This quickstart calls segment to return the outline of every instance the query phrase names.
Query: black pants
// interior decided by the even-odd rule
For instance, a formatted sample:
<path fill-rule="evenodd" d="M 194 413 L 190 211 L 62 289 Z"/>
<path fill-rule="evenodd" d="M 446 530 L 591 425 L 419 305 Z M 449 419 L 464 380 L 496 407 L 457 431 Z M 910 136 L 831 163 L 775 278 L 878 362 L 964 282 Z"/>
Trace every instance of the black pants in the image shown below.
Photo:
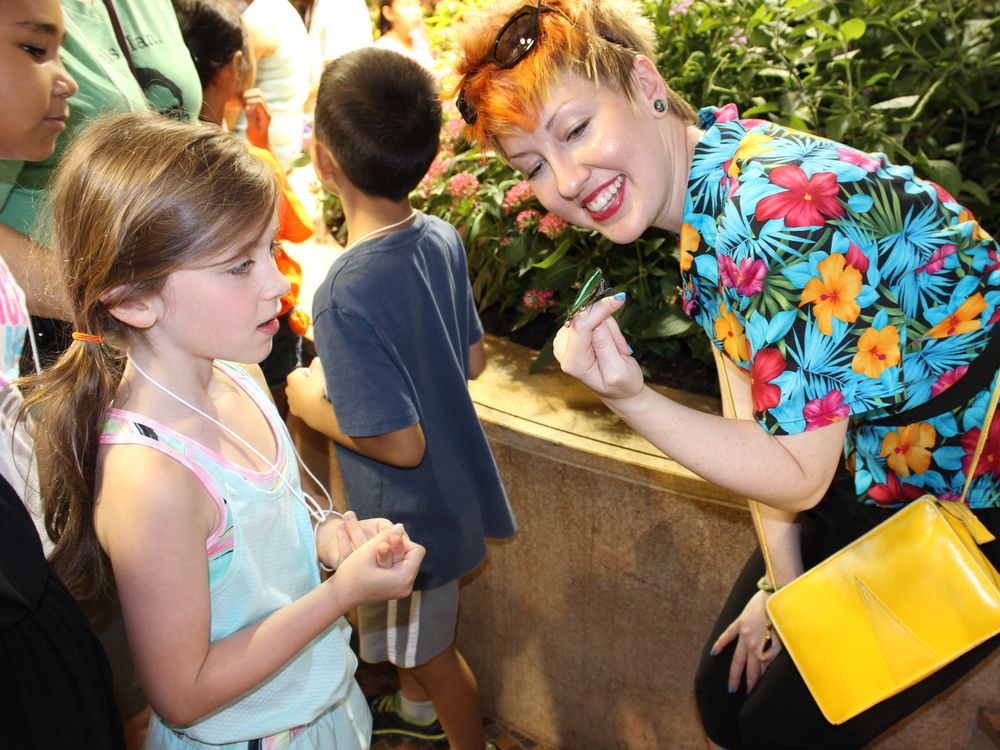
<path fill-rule="evenodd" d="M 952 685 L 1000 646 L 1000 635 L 986 642 L 917 684 L 840 725 L 831 725 L 823 716 L 786 651 L 780 653 L 748 696 L 744 683 L 734 695 L 727 692 L 728 673 L 736 642 L 713 657 L 708 651 L 724 629 L 737 617 L 757 590 L 756 582 L 765 572 L 759 549 L 752 555 L 737 580 L 705 646 L 696 681 L 696 699 L 706 733 L 714 743 L 729 750 L 743 749 L 750 750 L 844 750 L 861 747 Z M 841 474 L 819 506 L 801 515 L 803 557 L 807 570 L 890 516 L 890 510 L 857 505 L 853 498 L 853 486 L 846 474 Z M 976 512 L 982 522 L 1000 537 L 1000 508 Z M 995 566 L 1000 567 L 1000 540 L 980 547 Z"/>

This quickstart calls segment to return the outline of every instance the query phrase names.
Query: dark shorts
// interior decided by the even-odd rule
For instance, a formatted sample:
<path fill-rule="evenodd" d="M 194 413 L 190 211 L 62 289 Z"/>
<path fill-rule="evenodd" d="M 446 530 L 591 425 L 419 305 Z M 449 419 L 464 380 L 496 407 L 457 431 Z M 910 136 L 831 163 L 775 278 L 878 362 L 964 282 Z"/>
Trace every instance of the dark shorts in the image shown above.
<path fill-rule="evenodd" d="M 765 572 L 760 550 L 752 554 L 737 580 L 706 643 L 696 679 L 695 691 L 699 710 L 708 737 L 719 746 L 732 750 L 739 748 L 766 750 L 846 750 L 863 746 L 959 680 L 1000 646 L 1000 635 L 986 642 L 917 684 L 838 726 L 826 722 L 786 650 L 779 653 L 749 696 L 742 685 L 734 695 L 727 692 L 728 673 L 735 646 L 734 642 L 714 657 L 708 651 L 724 629 L 734 620 L 757 590 L 756 582 Z M 825 497 L 816 507 L 800 515 L 804 564 L 807 570 L 889 517 L 892 510 L 856 504 L 852 479 L 843 471 L 836 479 Z M 978 518 L 1000 538 L 1000 508 L 976 511 Z M 980 547 L 995 567 L 1000 567 L 1000 540 Z"/>

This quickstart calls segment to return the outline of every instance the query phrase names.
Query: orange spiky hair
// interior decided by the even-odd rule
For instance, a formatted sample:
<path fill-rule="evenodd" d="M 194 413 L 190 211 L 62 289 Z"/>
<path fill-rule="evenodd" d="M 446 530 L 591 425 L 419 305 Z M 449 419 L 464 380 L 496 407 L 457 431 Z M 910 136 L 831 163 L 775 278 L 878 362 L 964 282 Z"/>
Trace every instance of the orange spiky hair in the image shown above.
<path fill-rule="evenodd" d="M 476 122 L 469 126 L 469 134 L 484 148 L 492 148 L 503 154 L 497 139 L 516 131 L 531 131 L 537 126 L 539 106 L 548 95 L 551 86 L 562 74 L 571 73 L 621 93 L 633 102 L 632 70 L 635 57 L 640 54 L 655 60 L 653 27 L 634 0 L 544 0 L 537 43 L 524 58 L 511 68 L 503 69 L 485 59 L 491 52 L 497 33 L 516 11 L 535 0 L 497 0 L 488 7 L 470 14 L 460 28 L 457 39 L 462 55 L 455 69 L 461 79 L 453 95 L 460 93 L 477 112 Z M 667 95 L 673 112 L 688 122 L 696 122 L 695 110 L 667 86 Z"/>

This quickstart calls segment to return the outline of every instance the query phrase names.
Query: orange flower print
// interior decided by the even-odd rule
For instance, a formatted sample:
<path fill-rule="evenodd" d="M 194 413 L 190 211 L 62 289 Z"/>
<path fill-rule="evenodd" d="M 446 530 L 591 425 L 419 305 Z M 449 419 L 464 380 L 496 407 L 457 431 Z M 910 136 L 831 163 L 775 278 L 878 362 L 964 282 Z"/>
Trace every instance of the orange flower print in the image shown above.
<path fill-rule="evenodd" d="M 685 222 L 682 225 L 679 244 L 680 250 L 680 265 L 681 271 L 688 271 L 691 267 L 693 263 L 693 255 L 700 245 L 701 239 L 700 233 L 691 225 Z"/>
<path fill-rule="evenodd" d="M 852 361 L 852 370 L 872 379 L 879 378 L 885 370 L 898 365 L 901 359 L 899 347 L 899 335 L 897 330 L 892 324 L 880 329 L 870 328 L 864 331 L 858 342 L 858 350 Z"/>
<path fill-rule="evenodd" d="M 928 422 L 906 426 L 897 431 L 889 432 L 883 440 L 880 455 L 886 458 L 889 468 L 901 477 L 909 477 L 911 472 L 919 474 L 928 470 L 931 460 L 931 450 L 936 440 L 936 430 Z"/>
<path fill-rule="evenodd" d="M 980 328 L 979 316 L 987 306 L 982 293 L 976 293 L 970 297 L 953 313 L 927 331 L 924 338 L 942 338 L 974 331 Z"/>
<path fill-rule="evenodd" d="M 832 317 L 848 323 L 855 321 L 860 314 L 860 306 L 855 301 L 862 288 L 862 275 L 856 268 L 848 264 L 842 253 L 833 253 L 817 265 L 821 278 L 812 278 L 804 288 L 799 306 L 813 303 L 813 313 L 816 318 L 818 329 L 825 335 L 832 335 Z"/>
<path fill-rule="evenodd" d="M 720 315 L 715 318 L 714 329 L 716 338 L 722 342 L 726 354 L 736 362 L 745 362 L 749 357 L 749 350 L 743 326 L 731 312 L 720 305 Z"/>
<path fill-rule="evenodd" d="M 959 223 L 972 222 L 973 226 L 973 237 L 978 240 L 989 240 L 993 238 L 986 232 L 968 209 L 962 209 L 959 214 L 958 221 Z"/>

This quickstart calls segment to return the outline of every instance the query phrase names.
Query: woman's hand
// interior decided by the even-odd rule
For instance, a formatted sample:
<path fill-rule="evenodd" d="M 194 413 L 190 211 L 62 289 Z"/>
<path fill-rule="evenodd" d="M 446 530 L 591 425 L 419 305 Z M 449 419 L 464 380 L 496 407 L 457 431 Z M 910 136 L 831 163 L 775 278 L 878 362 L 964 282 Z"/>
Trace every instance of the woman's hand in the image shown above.
<path fill-rule="evenodd" d="M 731 694 L 738 690 L 742 673 L 746 673 L 747 693 L 751 691 L 773 660 L 781 651 L 782 645 L 768 618 L 765 605 L 768 594 L 759 590 L 750 600 L 738 618 L 726 628 L 712 647 L 712 654 L 719 654 L 732 640 L 737 639 L 729 674 L 728 687 Z"/>
<path fill-rule="evenodd" d="M 631 350 L 612 316 L 624 303 L 624 293 L 603 298 L 575 315 L 568 325 L 563 326 L 556 335 L 553 347 L 554 356 L 559 362 L 563 371 L 575 377 L 604 400 L 622 399 L 638 395 L 643 390 L 643 377 L 638 364 L 631 355 Z"/>
<path fill-rule="evenodd" d="M 371 538 L 365 541 L 342 560 L 335 575 L 326 582 L 334 585 L 348 608 L 371 602 L 403 598 L 411 593 L 414 580 L 425 553 L 424 547 L 411 541 L 407 536 L 402 524 L 394 524 L 382 529 Z M 361 540 L 356 536 L 351 543 Z"/>
<path fill-rule="evenodd" d="M 268 131 L 271 120 L 271 114 L 265 98 L 261 90 L 257 88 L 251 88 L 244 92 L 242 98 L 242 108 L 247 120 L 247 140 L 254 146 L 270 151 L 270 145 Z"/>

